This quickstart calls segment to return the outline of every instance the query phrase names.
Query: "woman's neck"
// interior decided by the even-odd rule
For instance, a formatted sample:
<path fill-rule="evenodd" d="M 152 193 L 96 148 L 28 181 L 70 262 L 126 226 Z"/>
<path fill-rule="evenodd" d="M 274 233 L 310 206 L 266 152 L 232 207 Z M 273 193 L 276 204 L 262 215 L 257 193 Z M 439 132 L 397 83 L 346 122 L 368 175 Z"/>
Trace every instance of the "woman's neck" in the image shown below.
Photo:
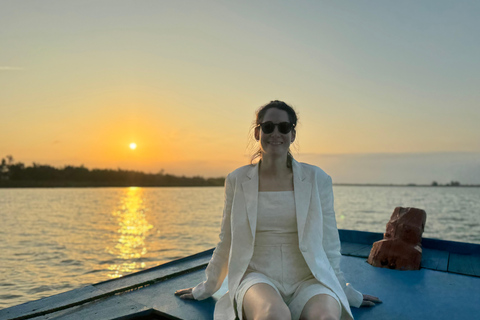
<path fill-rule="evenodd" d="M 287 157 L 285 156 L 286 157 L 276 158 L 262 157 L 260 163 L 260 167 L 259 169 L 262 174 L 269 175 L 280 175 L 287 174 L 291 172 L 291 168 L 287 168 Z"/>
<path fill-rule="evenodd" d="M 293 175 L 292 168 L 287 167 L 287 158 L 271 160 L 271 159 L 266 157 L 262 157 L 259 166 L 259 191 L 290 191 L 294 190 Z"/>

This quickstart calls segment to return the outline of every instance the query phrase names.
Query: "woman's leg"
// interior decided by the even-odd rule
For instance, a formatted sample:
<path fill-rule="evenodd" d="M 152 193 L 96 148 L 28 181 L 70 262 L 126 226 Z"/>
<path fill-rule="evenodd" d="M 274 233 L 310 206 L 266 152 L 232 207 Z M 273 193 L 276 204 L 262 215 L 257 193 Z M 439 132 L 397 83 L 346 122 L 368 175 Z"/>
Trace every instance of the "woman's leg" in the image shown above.
<path fill-rule="evenodd" d="M 245 319 L 250 320 L 268 320 L 272 319 L 279 320 L 291 320 L 290 310 L 276 290 L 268 284 L 264 283 L 257 283 L 259 284 L 252 285 L 246 292 L 243 299 L 243 314 Z"/>
<path fill-rule="evenodd" d="M 340 319 L 341 313 L 340 305 L 336 299 L 327 294 L 320 294 L 312 297 L 305 305 L 300 317 L 300 320 L 336 320 Z"/>

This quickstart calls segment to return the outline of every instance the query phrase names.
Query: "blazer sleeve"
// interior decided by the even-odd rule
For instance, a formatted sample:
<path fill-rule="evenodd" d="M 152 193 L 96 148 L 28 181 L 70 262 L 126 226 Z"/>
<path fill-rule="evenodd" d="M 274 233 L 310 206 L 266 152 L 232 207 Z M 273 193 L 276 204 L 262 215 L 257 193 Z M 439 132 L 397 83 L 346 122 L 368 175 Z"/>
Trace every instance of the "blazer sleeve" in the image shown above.
<path fill-rule="evenodd" d="M 213 253 L 205 272 L 206 274 L 206 280 L 194 287 L 192 293 L 195 300 L 202 300 L 207 298 L 214 294 L 221 286 L 228 272 L 228 261 L 230 252 L 231 236 L 231 211 L 234 192 L 233 184 L 229 175 L 226 179 L 225 184 L 225 194 L 224 207 L 221 227 L 221 231 L 219 236 L 220 240 L 217 245 Z"/>
<path fill-rule="evenodd" d="M 341 252 L 340 253 L 341 246 L 335 217 L 332 181 L 331 177 L 327 175 L 323 182 L 319 187 L 320 197 L 323 216 L 323 238 L 322 240 L 324 249 L 328 259 L 336 275 L 338 280 L 344 291 L 350 305 L 354 307 L 359 307 L 363 301 L 363 295 L 359 291 L 355 290 L 351 284 L 347 283 L 340 268 Z"/>

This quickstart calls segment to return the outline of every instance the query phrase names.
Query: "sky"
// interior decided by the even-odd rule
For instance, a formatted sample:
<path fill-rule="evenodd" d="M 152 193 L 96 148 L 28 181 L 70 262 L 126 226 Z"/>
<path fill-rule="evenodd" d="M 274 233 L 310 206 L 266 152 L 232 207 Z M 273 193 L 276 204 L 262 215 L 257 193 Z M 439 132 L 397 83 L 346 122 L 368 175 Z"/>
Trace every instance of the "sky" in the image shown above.
<path fill-rule="evenodd" d="M 294 158 L 322 167 L 338 183 L 447 183 L 453 180 L 466 184 L 480 184 L 480 1 L 363 1 L 126 1 L 122 0 L 72 1 L 0 1 L 0 158 L 11 154 L 15 160 L 30 165 L 34 162 L 56 166 L 83 165 L 89 168 L 117 168 L 155 173 L 162 171 L 178 175 L 214 177 L 224 176 L 238 167 L 249 163 L 250 154 L 254 148 L 251 126 L 257 109 L 272 100 L 282 100 L 293 106 L 299 114 Z M 135 150 L 128 148 L 131 142 L 138 144 Z"/>

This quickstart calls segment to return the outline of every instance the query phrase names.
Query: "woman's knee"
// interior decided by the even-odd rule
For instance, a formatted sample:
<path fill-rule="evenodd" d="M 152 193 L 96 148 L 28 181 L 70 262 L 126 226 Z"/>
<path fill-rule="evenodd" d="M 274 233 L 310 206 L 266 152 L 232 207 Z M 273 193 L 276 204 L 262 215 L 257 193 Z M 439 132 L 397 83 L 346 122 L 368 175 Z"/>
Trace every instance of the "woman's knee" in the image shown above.
<path fill-rule="evenodd" d="M 300 320 L 340 320 L 341 309 L 337 301 L 333 298 L 327 295 L 322 294 L 312 297 L 307 303 L 304 308 L 300 317 Z"/>
<path fill-rule="evenodd" d="M 335 314 L 331 314 L 323 312 L 319 311 L 321 312 L 315 313 L 311 313 L 308 315 L 300 317 L 300 320 L 339 320 L 339 317 Z"/>
<path fill-rule="evenodd" d="M 291 314 L 289 308 L 284 304 L 268 304 L 263 307 L 261 311 L 260 309 L 257 315 L 256 313 L 254 320 L 291 320 Z"/>
<path fill-rule="evenodd" d="M 251 320 L 267 320 L 272 319 L 287 320 L 291 320 L 291 314 L 289 309 L 278 292 L 270 285 L 264 283 L 260 283 L 254 285 L 247 290 L 243 299 L 243 312 L 246 319 Z"/>

